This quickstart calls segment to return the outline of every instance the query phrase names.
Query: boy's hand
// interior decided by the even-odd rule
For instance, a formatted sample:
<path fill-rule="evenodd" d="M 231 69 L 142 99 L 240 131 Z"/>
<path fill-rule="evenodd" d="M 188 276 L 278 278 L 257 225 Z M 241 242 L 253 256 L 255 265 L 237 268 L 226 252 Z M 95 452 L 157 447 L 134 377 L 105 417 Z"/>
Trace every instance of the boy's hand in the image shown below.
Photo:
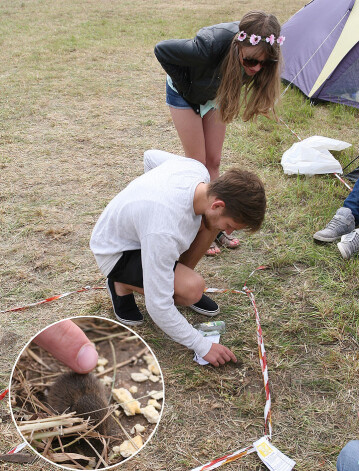
<path fill-rule="evenodd" d="M 237 359 L 230 349 L 220 344 L 213 343 L 211 348 L 209 352 L 202 358 L 207 361 L 211 364 L 216 367 L 223 365 L 227 362 L 232 361 L 237 362 Z"/>

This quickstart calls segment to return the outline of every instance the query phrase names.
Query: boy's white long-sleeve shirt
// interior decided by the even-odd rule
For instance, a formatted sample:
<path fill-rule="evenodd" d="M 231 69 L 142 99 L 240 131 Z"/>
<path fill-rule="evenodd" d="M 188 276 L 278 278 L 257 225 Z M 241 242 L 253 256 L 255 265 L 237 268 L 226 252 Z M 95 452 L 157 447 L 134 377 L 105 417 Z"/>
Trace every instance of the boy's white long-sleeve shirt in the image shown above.
<path fill-rule="evenodd" d="M 141 249 L 145 300 L 147 311 L 158 326 L 175 341 L 195 351 L 203 358 L 211 348 L 212 342 L 203 336 L 191 326 L 174 305 L 174 265 L 179 256 L 188 249 L 196 236 L 200 227 L 202 217 L 194 213 L 193 202 L 196 187 L 200 182 L 208 183 L 210 179 L 206 166 L 195 160 L 158 150 L 149 150 L 144 153 L 145 174 L 137 178 L 115 197 L 104 210 L 94 228 L 90 243 L 90 247 L 103 274 L 107 276 L 112 270 L 124 251 Z"/>

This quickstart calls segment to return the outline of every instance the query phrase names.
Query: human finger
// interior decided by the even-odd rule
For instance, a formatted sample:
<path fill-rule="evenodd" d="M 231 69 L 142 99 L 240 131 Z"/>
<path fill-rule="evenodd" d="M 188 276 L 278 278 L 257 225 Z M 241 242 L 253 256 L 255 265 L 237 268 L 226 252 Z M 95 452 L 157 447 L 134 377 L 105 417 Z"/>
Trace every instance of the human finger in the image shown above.
<path fill-rule="evenodd" d="M 78 373 L 87 373 L 93 369 L 97 364 L 98 356 L 96 349 L 81 329 L 75 323 L 70 320 L 64 320 L 49 327 L 36 336 L 33 341 L 53 355 L 57 359 Z"/>
<path fill-rule="evenodd" d="M 224 350 L 222 353 L 222 358 L 223 358 L 225 362 L 229 362 L 231 359 L 230 355 L 227 353 L 228 352 Z"/>
<path fill-rule="evenodd" d="M 230 359 L 226 361 L 229 361 L 231 360 L 236 363 L 237 361 L 237 359 L 233 352 L 228 348 L 226 347 L 225 346 L 226 350 L 227 355 L 228 353 L 229 358 Z"/>

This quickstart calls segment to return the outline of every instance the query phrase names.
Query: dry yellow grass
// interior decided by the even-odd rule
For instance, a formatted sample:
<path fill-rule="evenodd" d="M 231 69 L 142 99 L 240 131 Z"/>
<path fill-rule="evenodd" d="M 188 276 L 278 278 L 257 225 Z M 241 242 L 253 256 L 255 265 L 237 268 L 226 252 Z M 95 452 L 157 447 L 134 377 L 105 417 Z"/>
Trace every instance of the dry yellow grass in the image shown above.
<path fill-rule="evenodd" d="M 154 43 L 166 38 L 192 37 L 201 26 L 238 19 L 249 9 L 271 10 L 283 23 L 305 3 L 301 1 L 227 1 L 201 0 L 194 2 L 65 0 L 57 3 L 46 0 L 0 1 L 1 25 L 0 96 L 0 137 L 1 309 L 22 305 L 81 287 L 105 285 L 88 246 L 91 231 L 102 209 L 120 188 L 142 173 L 142 154 L 148 147 L 181 153 L 181 147 L 163 98 L 165 76 L 153 54 Z M 313 247 L 311 234 L 325 223 L 346 196 L 346 189 L 328 176 L 310 179 L 285 177 L 279 164 L 282 152 L 293 144 L 293 137 L 287 130 L 264 119 L 255 124 L 235 122 L 228 129 L 221 169 L 237 163 L 259 173 L 266 185 L 270 203 L 267 220 L 262 233 L 244 240 L 241 249 L 212 260 L 202 260 L 199 267 L 209 286 L 241 288 L 251 270 L 264 263 L 271 268 L 252 277 L 263 325 L 273 397 L 274 444 L 298 462 L 298 471 L 334 471 L 337 453 L 343 444 L 357 434 L 358 426 L 355 410 L 358 390 L 357 317 L 357 259 L 345 264 L 331 247 Z M 232 450 L 249 444 L 262 435 L 264 398 L 256 349 L 255 326 L 252 309 L 245 297 L 229 294 L 218 297 L 228 332 L 223 340 L 241 358 L 238 368 L 232 365 L 216 370 L 192 365 L 191 353 L 167 339 L 149 319 L 138 331 L 156 352 L 164 373 L 166 389 L 166 408 L 157 434 L 139 455 L 121 468 L 131 470 L 185 470 Z M 6 387 L 15 358 L 30 337 L 50 323 L 72 315 L 114 316 L 106 292 L 89 291 L 25 311 L 0 315 L 0 388 Z M 283 101 L 283 117 L 303 139 L 317 133 L 355 143 L 359 114 L 337 111 L 335 106 L 310 108 L 300 95 L 289 90 Z M 0 451 L 5 453 L 18 442 L 4 403 L 0 405 L 3 416 L 0 438 Z M 263 469 L 254 455 L 224 468 L 229 471 Z M 53 468 L 39 461 L 21 467 L 33 471 Z M 3 464 L 3 471 L 20 470 L 19 464 Z M 183 309 L 190 321 L 198 321 L 200 317 Z"/>

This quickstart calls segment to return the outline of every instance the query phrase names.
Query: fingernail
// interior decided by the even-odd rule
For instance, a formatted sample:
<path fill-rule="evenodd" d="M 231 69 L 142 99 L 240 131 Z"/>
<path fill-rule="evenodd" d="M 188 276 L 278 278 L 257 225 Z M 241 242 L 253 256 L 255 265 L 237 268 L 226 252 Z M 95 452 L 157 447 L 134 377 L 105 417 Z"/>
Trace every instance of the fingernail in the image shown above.
<path fill-rule="evenodd" d="M 85 373 L 91 371 L 97 364 L 98 358 L 98 354 L 93 344 L 84 344 L 78 353 L 77 358 L 77 364 L 80 370 Z"/>

